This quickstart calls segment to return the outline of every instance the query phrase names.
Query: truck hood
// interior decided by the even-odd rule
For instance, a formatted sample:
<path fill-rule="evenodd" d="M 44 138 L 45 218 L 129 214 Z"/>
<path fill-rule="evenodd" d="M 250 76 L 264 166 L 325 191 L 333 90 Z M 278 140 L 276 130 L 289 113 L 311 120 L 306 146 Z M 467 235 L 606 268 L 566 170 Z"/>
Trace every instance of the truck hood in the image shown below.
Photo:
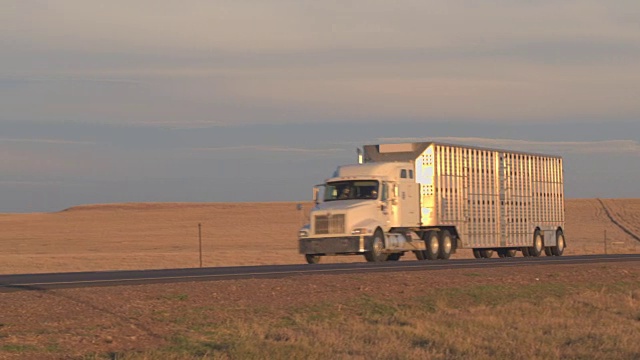
<path fill-rule="evenodd" d="M 352 210 L 365 207 L 374 207 L 378 205 L 380 201 L 374 200 L 335 200 L 337 201 L 332 201 L 320 203 L 312 209 L 313 212 L 318 211 L 343 211 Z"/>
<path fill-rule="evenodd" d="M 339 226 L 343 231 L 339 232 L 330 231 L 329 234 L 337 236 L 344 236 L 351 235 L 351 231 L 357 227 L 365 227 L 374 229 L 378 226 L 382 226 L 379 220 L 380 206 L 381 202 L 376 200 L 338 200 L 319 204 L 311 210 L 312 234 L 317 230 L 313 224 L 315 216 L 334 216 L 340 214 L 344 214 L 344 227 Z"/>

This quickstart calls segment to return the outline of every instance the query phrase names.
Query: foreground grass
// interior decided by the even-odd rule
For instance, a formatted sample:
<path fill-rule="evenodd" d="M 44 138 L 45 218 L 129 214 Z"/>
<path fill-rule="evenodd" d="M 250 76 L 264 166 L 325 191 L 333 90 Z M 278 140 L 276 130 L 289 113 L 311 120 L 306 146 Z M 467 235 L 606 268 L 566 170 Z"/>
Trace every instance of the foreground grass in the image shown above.
<path fill-rule="evenodd" d="M 163 347 L 150 351 L 117 352 L 86 355 L 86 359 L 277 359 L 330 359 L 334 358 L 391 359 L 543 359 L 557 358 L 578 359 L 639 359 L 640 352 L 640 283 L 635 281 L 599 285 L 577 284 L 545 284 L 538 281 L 528 285 L 472 285 L 464 287 L 439 289 L 422 296 L 359 295 L 343 302 L 300 304 L 254 308 L 218 309 L 214 306 L 200 307 L 182 306 L 186 297 L 169 295 L 163 300 L 174 302 L 178 310 L 174 312 L 157 314 L 156 321 L 169 322 L 176 330 Z"/>

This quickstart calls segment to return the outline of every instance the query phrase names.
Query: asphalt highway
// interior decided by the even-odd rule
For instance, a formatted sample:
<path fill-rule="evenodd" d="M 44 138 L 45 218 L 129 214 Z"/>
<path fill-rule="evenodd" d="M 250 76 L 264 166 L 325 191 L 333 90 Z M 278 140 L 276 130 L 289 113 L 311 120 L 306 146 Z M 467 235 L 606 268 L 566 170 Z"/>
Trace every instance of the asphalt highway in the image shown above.
<path fill-rule="evenodd" d="M 254 278 L 279 278 L 306 275 L 359 273 L 372 272 L 392 272 L 421 270 L 432 271 L 452 269 L 467 269 L 528 266 L 550 264 L 558 265 L 633 262 L 640 265 L 640 254 L 624 254 L 620 255 L 598 255 L 526 258 L 461 259 L 442 261 L 407 261 L 375 263 L 322 264 L 310 265 L 304 264 L 230 267 L 197 268 L 150 270 L 84 272 L 0 275 L 0 292 L 105 286 L 184 282 L 189 281 L 212 281 Z"/>

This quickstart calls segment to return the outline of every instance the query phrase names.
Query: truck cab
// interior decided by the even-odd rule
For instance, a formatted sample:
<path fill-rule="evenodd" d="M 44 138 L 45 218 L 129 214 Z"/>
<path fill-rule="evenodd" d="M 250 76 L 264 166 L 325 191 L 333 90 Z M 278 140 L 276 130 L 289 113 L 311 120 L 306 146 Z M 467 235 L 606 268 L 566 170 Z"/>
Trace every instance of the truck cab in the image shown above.
<path fill-rule="evenodd" d="M 326 180 L 324 184 L 316 186 L 314 193 L 315 205 L 310 214 L 310 222 L 299 231 L 300 252 L 306 256 L 308 262 L 317 263 L 322 255 L 337 255 L 363 254 L 368 261 L 380 261 L 398 259 L 405 251 L 420 249 L 419 241 L 408 249 L 403 245 L 412 238 L 407 239 L 407 232 L 413 226 L 420 226 L 419 191 L 414 179 L 413 163 L 408 162 L 385 162 L 340 166 L 332 177 Z"/>

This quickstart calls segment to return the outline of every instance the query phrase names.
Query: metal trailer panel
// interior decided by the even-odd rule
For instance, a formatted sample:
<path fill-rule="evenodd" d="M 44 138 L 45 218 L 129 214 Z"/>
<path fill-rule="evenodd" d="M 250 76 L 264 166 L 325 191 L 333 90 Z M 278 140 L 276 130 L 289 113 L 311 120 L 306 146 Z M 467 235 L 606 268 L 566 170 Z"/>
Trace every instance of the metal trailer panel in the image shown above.
<path fill-rule="evenodd" d="M 369 145 L 364 147 L 364 162 L 411 161 L 415 163 L 416 180 L 419 184 L 422 226 L 453 226 L 457 228 L 464 248 L 524 247 L 532 245 L 533 235 L 537 227 L 542 232 L 546 246 L 554 246 L 556 241 L 555 233 L 558 228 L 564 229 L 564 191 L 562 157 L 539 154 L 432 142 L 403 144 L 393 146 Z"/>
<path fill-rule="evenodd" d="M 555 233 L 558 228 L 564 228 L 564 205 L 562 163 L 562 158 L 523 153 L 441 144 L 431 144 L 415 164 L 421 167 L 433 166 L 433 182 L 421 185 L 421 198 L 427 206 L 432 204 L 431 218 L 422 218 L 423 224 L 442 226 L 456 226 L 460 235 L 463 247 L 468 248 L 511 247 L 531 246 L 534 232 L 538 228 L 542 231 L 546 247 L 555 245 Z M 422 169 L 423 173 L 431 173 Z"/>

